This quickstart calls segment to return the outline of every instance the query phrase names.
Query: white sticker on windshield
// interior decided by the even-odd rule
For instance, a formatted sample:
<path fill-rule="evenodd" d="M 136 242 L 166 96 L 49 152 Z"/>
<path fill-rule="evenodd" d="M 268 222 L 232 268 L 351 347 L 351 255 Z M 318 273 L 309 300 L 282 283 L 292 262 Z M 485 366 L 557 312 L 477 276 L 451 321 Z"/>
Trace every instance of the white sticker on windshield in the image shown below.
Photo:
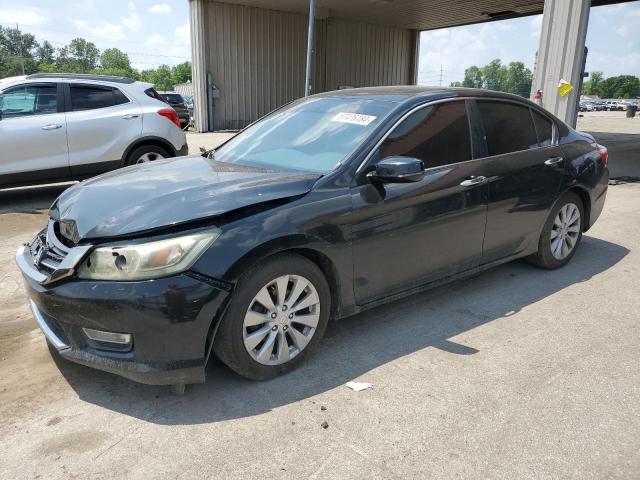
<path fill-rule="evenodd" d="M 357 125 L 366 126 L 372 122 L 378 117 L 368 115 L 352 113 L 345 112 L 341 112 L 334 116 L 331 121 L 336 122 L 353 124 Z"/>

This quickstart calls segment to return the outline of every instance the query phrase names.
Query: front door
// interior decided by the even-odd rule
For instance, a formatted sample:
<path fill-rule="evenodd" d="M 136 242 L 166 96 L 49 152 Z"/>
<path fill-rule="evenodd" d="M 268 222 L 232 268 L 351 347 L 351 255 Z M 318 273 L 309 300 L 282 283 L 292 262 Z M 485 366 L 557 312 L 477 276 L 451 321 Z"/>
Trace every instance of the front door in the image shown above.
<path fill-rule="evenodd" d="M 30 83 L 9 87 L 0 93 L 0 109 L 2 116 L 0 123 L 0 185 L 69 177 L 69 169 L 67 139 L 67 128 L 62 107 L 62 95 L 56 83 L 42 82 L 44 83 Z"/>
<path fill-rule="evenodd" d="M 394 129 L 374 154 L 370 163 L 360 177 L 360 184 L 352 189 L 353 219 L 352 223 L 354 274 L 354 289 L 357 303 L 361 305 L 408 290 L 468 269 L 478 265 L 481 257 L 486 215 L 486 199 L 487 187 L 483 180 L 485 176 L 481 162 L 474 161 L 466 104 L 459 100 L 427 106 L 413 113 Z M 381 159 L 397 155 L 417 158 L 423 161 L 425 168 L 425 178 L 417 183 L 375 185 L 364 180 L 366 172 Z"/>
<path fill-rule="evenodd" d="M 490 180 L 488 188 L 489 199 L 483 257 L 483 264 L 509 257 L 536 248 L 540 233 L 566 174 L 564 153 L 555 140 L 553 121 L 527 106 L 509 102 L 479 100 L 477 104 L 486 139 L 487 156 L 484 160 Z"/>

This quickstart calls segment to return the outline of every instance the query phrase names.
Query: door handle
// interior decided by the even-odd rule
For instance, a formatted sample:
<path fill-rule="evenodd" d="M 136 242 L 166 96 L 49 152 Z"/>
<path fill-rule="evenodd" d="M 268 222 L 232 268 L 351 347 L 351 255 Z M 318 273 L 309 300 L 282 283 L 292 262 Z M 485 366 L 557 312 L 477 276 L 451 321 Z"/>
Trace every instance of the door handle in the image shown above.
<path fill-rule="evenodd" d="M 62 125 L 60 124 L 49 124 L 42 127 L 42 130 L 54 130 L 62 128 Z"/>
<path fill-rule="evenodd" d="M 467 187 L 476 186 L 485 183 L 487 180 L 487 178 L 483 176 L 476 176 L 467 179 L 461 182 L 459 186 Z"/>
<path fill-rule="evenodd" d="M 125 114 L 120 118 L 128 120 L 131 119 L 138 118 L 139 115 L 137 114 Z"/>
<path fill-rule="evenodd" d="M 565 158 L 561 157 L 552 157 L 543 162 L 548 166 L 555 166 L 563 162 Z"/>

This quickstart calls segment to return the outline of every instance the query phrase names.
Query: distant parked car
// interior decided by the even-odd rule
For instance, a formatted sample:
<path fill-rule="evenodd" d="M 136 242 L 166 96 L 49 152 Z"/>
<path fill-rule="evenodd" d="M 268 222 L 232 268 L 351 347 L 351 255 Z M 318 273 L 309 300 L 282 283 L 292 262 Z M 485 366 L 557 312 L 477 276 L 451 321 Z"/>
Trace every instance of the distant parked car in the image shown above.
<path fill-rule="evenodd" d="M 0 188 L 39 183 L 62 181 L 85 178 L 124 166 L 170 157 L 187 155 L 188 147 L 176 112 L 161 100 L 151 84 L 138 82 L 128 78 L 103 76 L 67 74 L 36 74 L 0 80 Z"/>
<path fill-rule="evenodd" d="M 157 93 L 162 97 L 162 99 L 172 106 L 178 115 L 180 121 L 180 125 L 183 129 L 189 124 L 190 118 L 190 113 L 185 100 L 180 94 L 176 92 L 171 92 L 161 91 Z"/>

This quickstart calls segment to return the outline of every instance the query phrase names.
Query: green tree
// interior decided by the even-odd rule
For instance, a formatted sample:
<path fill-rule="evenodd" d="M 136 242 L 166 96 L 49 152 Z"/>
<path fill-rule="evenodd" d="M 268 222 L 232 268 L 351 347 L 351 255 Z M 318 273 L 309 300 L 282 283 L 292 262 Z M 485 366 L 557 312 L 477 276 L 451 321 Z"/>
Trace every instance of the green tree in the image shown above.
<path fill-rule="evenodd" d="M 610 77 L 602 81 L 601 86 L 602 98 L 634 98 L 640 96 L 640 79 L 637 77 L 629 75 L 620 75 L 622 76 Z"/>
<path fill-rule="evenodd" d="M 81 38 L 75 38 L 68 45 L 60 49 L 56 64 L 57 68 L 61 71 L 73 73 L 89 73 L 96 69 L 100 55 L 100 51 L 93 43 Z"/>
<path fill-rule="evenodd" d="M 459 81 L 453 81 L 455 82 L 451 82 L 450 85 L 452 87 L 463 87 L 463 83 Z"/>
<path fill-rule="evenodd" d="M 47 64 L 51 64 L 55 63 L 56 50 L 51 43 L 45 40 L 45 41 L 39 44 L 36 49 L 36 55 L 35 55 L 38 65 Z"/>
<path fill-rule="evenodd" d="M 129 58 L 127 54 L 116 48 L 110 48 L 103 51 L 100 57 L 100 67 L 94 70 L 95 73 L 100 74 L 107 75 L 126 76 L 136 78 L 138 77 L 137 72 L 131 67 Z"/>
<path fill-rule="evenodd" d="M 584 83 L 583 88 L 583 93 L 589 95 L 597 95 L 602 97 L 602 83 L 604 79 L 603 73 L 599 71 L 595 71 L 590 75 L 590 79 Z"/>
<path fill-rule="evenodd" d="M 163 91 L 169 91 L 173 89 L 173 82 L 171 68 L 166 65 L 160 65 L 157 69 L 153 70 L 146 70 L 141 73 L 141 79 L 149 83 L 153 83 L 156 89 Z"/>
<path fill-rule="evenodd" d="M 172 80 L 174 85 L 187 82 L 192 80 L 192 67 L 191 62 L 187 61 L 174 66 L 171 70 Z"/>
<path fill-rule="evenodd" d="M 504 91 L 506 82 L 507 72 L 507 68 L 503 65 L 499 59 L 495 59 L 489 63 L 489 64 L 482 68 L 483 83 L 483 87 L 491 90 Z"/>
<path fill-rule="evenodd" d="M 511 62 L 508 67 L 501 90 L 510 93 L 516 94 L 527 98 L 530 96 L 532 81 L 532 72 L 525 66 L 523 62 Z"/>
<path fill-rule="evenodd" d="M 462 84 L 463 87 L 472 88 L 482 88 L 484 83 L 482 70 L 476 66 L 471 66 L 465 70 L 465 75 Z"/>
<path fill-rule="evenodd" d="M 19 75 L 23 73 L 29 74 L 37 71 L 37 65 L 34 57 L 38 46 L 34 35 L 22 32 L 16 28 L 5 28 L 0 26 L 0 77 Z"/>

